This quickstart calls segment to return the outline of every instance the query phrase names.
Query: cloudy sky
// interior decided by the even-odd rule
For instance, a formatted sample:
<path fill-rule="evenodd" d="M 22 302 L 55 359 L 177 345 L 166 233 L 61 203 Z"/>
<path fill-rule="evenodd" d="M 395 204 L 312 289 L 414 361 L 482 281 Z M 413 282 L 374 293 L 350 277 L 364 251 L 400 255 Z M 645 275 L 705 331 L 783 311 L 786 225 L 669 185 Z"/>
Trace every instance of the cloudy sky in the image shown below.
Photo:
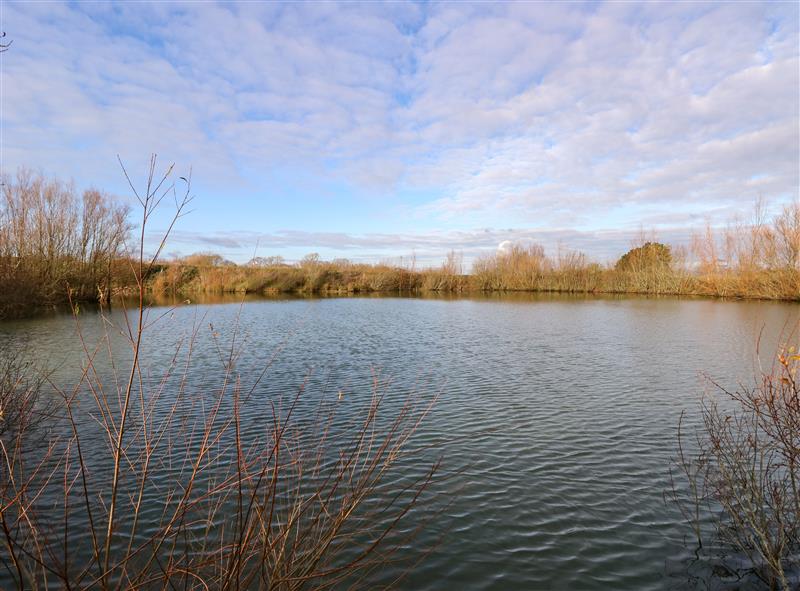
<path fill-rule="evenodd" d="M 150 152 L 193 177 L 194 211 L 180 222 L 168 249 L 175 254 L 211 249 L 241 263 L 256 253 L 295 259 L 311 251 L 358 260 L 376 260 L 415 253 L 419 260 L 434 262 L 451 249 L 463 251 L 468 259 L 505 241 L 539 241 L 549 248 L 580 249 L 601 262 L 620 255 L 642 229 L 678 243 L 707 222 L 718 225 L 750 211 L 760 196 L 774 209 L 800 197 L 800 102 L 798 2 L 419 3 L 89 3 L 20 2 L 2 1 L 2 29 L 14 45 L 2 55 L 2 170 L 11 174 L 21 165 L 130 198 L 116 158 L 119 154 L 135 179 L 143 179 Z M 153 230 L 166 228 L 168 210 L 153 221 Z"/>

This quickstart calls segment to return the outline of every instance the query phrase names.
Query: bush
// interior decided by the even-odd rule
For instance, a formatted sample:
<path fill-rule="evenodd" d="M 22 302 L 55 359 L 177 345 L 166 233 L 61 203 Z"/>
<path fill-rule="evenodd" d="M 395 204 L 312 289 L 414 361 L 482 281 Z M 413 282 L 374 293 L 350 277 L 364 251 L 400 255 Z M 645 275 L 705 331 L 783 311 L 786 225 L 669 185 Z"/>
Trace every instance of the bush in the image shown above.
<path fill-rule="evenodd" d="M 714 383 L 718 395 L 706 399 L 702 407 L 702 424 L 697 435 L 696 453 L 687 453 L 681 440 L 677 467 L 682 477 L 683 492 L 673 486 L 673 496 L 692 526 L 699 547 L 714 546 L 704 525 L 711 522 L 716 541 L 723 545 L 712 558 L 724 564 L 715 572 L 732 572 L 742 576 L 753 575 L 771 589 L 779 588 L 786 591 L 800 587 L 800 410 L 799 354 L 793 346 L 778 354 L 773 371 L 763 373 L 753 387 L 742 387 L 732 392 Z"/>
<path fill-rule="evenodd" d="M 672 263 L 672 256 L 670 246 L 654 242 L 647 242 L 641 246 L 631 249 L 618 260 L 615 266 L 616 271 L 631 272 L 636 272 L 660 270 L 670 270 Z"/>
<path fill-rule="evenodd" d="M 6 568 L 1 575 L 19 589 L 53 588 L 82 589 L 138 588 L 225 589 L 256 588 L 285 590 L 369 587 L 368 575 L 389 562 L 405 559 L 394 555 L 400 548 L 407 552 L 418 527 L 407 528 L 406 519 L 428 487 L 439 465 L 416 466 L 395 484 L 386 482 L 431 403 L 408 398 L 385 416 L 385 390 L 376 378 L 371 397 L 348 417 L 339 417 L 337 399 L 322 400 L 302 419 L 298 418 L 305 382 L 290 396 L 273 396 L 261 401 L 259 424 L 244 435 L 243 413 L 269 368 L 269 359 L 252 383 L 245 385 L 235 366 L 241 347 L 234 327 L 229 345 L 220 345 L 220 363 L 213 387 L 192 377 L 200 364 L 205 377 L 210 370 L 207 359 L 195 362 L 192 355 L 197 326 L 178 345 L 170 362 L 158 372 L 145 366 L 146 342 L 154 323 L 147 320 L 144 281 L 159 253 L 148 261 L 141 258 L 135 267 L 140 305 L 119 326 L 104 318 L 108 331 L 123 335 L 129 348 L 123 360 L 106 333 L 94 347 L 79 330 L 77 345 L 85 350 L 85 366 L 78 384 L 69 390 L 57 389 L 64 421 L 43 444 L 28 449 L 22 442 L 29 431 L 24 420 L 0 448 L 0 560 Z M 149 192 L 142 195 L 143 225 L 160 199 Z M 99 351 L 108 351 L 111 376 L 105 379 L 97 365 Z M 13 372 L 0 385 L 0 394 L 17 391 L 19 382 Z M 164 187 L 168 177 L 154 183 L 155 159 L 147 187 Z M 176 198 L 178 218 L 189 200 L 188 188 L 184 198 Z M 221 339 L 211 327 L 211 338 Z"/>
<path fill-rule="evenodd" d="M 30 432 L 33 426 L 41 422 L 42 418 L 49 414 L 47 410 L 48 406 L 40 401 L 40 396 L 43 380 L 38 371 L 33 366 L 31 362 L 24 359 L 19 351 L 8 346 L 4 346 L 0 351 L 0 442 L 6 445 L 14 441 L 18 434 Z"/>

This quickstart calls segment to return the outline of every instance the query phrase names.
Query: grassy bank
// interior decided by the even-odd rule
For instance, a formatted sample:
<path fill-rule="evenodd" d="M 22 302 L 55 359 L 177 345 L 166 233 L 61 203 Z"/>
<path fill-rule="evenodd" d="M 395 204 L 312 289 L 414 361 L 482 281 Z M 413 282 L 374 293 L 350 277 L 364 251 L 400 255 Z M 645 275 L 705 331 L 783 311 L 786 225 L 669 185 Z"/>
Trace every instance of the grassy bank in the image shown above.
<path fill-rule="evenodd" d="M 419 269 L 413 266 L 355 264 L 347 260 L 321 261 L 317 255 L 309 255 L 297 264 L 287 264 L 277 257 L 256 259 L 245 265 L 233 264 L 214 254 L 199 254 L 161 265 L 149 279 L 150 290 L 158 294 L 224 293 L 330 293 L 411 292 L 434 291 L 455 293 L 489 291 L 689 295 L 800 301 L 800 204 L 788 206 L 772 220 L 766 221 L 759 214 L 750 222 L 731 225 L 720 232 L 709 229 L 694 237 L 690 248 L 675 248 L 655 242 L 640 242 L 613 264 L 602 265 L 592 261 L 585 254 L 572 252 L 548 256 L 540 245 L 515 245 L 506 251 L 489 254 L 477 259 L 467 274 L 458 255 L 452 251 L 440 267 Z"/>
<path fill-rule="evenodd" d="M 542 267 L 523 252 L 510 261 L 506 255 L 477 263 L 471 274 L 454 274 L 445 269 L 412 270 L 384 265 L 346 264 L 339 262 L 323 262 L 310 269 L 297 265 L 274 265 L 257 268 L 235 265 L 218 266 L 181 262 L 162 265 L 149 280 L 149 289 L 156 295 L 177 295 L 237 293 L 259 294 L 282 293 L 326 294 L 401 293 L 439 292 L 452 293 L 522 291 L 538 292 L 682 295 L 788 300 L 800 300 L 800 273 L 795 269 L 760 269 L 748 271 L 725 269 L 714 272 L 698 272 L 680 268 L 623 271 L 594 264 L 564 266 L 550 263 Z"/>
<path fill-rule="evenodd" d="M 235 265 L 214 254 L 199 254 L 160 266 L 148 280 L 150 291 L 159 294 L 223 293 L 330 293 L 411 292 L 434 291 L 454 293 L 488 291 L 525 291 L 538 292 L 689 295 L 800 301 L 800 204 L 787 207 L 771 221 L 742 224 L 717 232 L 710 231 L 695 236 L 690 249 L 675 248 L 655 242 L 644 242 L 632 248 L 613 264 L 603 265 L 593 262 L 581 253 L 562 253 L 549 257 L 540 245 L 515 245 L 506 251 L 489 254 L 476 259 L 469 274 L 465 272 L 459 256 L 451 252 L 440 267 L 421 269 L 381 264 L 376 265 L 356 264 L 345 260 L 323 261 L 315 255 L 309 255 L 297 264 L 287 264 L 278 258 L 258 259 L 246 265 Z"/>
<path fill-rule="evenodd" d="M 146 289 L 154 295 L 189 296 L 193 294 L 249 293 L 254 294 L 283 293 L 328 294 L 512 291 L 586 293 L 691 295 L 800 301 L 800 205 L 793 203 L 769 221 L 757 211 L 752 220 L 697 234 L 687 249 L 642 240 L 613 264 L 598 264 L 579 252 L 562 252 L 549 256 L 540 245 L 519 245 L 478 258 L 467 271 L 459 254 L 451 252 L 440 267 L 432 268 L 386 264 L 361 264 L 342 259 L 324 261 L 314 253 L 291 265 L 277 257 L 257 258 L 240 266 L 212 253 L 199 253 L 181 259 L 156 262 L 144 278 Z M 128 209 L 98 190 L 87 190 L 80 194 L 70 184 L 22 170 L 13 178 L 4 176 L 0 204 L 0 318 L 20 317 L 67 302 L 104 301 L 115 293 L 126 294 L 137 292 L 136 254 L 127 251 L 133 231 Z"/>

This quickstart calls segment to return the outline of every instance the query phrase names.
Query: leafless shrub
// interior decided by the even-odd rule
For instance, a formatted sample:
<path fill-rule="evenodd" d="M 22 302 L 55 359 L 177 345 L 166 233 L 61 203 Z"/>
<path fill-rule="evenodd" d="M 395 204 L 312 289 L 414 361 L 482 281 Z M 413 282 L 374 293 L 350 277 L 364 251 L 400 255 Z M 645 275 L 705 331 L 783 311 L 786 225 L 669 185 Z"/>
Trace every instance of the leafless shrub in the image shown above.
<path fill-rule="evenodd" d="M 270 362 L 249 385 L 236 370 L 243 344 L 236 328 L 226 341 L 211 328 L 219 346 L 220 366 L 213 386 L 200 390 L 188 384 L 197 368 L 191 355 L 200 328 L 196 325 L 179 343 L 172 358 L 156 380 L 146 364 L 147 336 L 157 325 L 146 305 L 146 279 L 165 244 L 166 235 L 152 256 L 144 255 L 145 228 L 150 215 L 167 197 L 174 200 L 177 222 L 190 200 L 188 179 L 181 195 L 170 181 L 172 167 L 159 177 L 153 157 L 144 191 L 133 190 L 141 205 L 142 217 L 133 270 L 138 288 L 138 306 L 125 315 L 125 324 L 115 327 L 127 345 L 126 360 L 115 350 L 110 332 L 98 344 L 84 341 L 77 315 L 76 322 L 85 357 L 81 380 L 71 390 L 55 387 L 63 403 L 65 429 L 32 452 L 21 445 L 3 445 L 0 454 L 3 476 L 0 480 L 0 559 L 17 588 L 118 589 L 317 589 L 366 586 L 374 570 L 407 557 L 396 554 L 418 531 L 405 523 L 437 470 L 436 462 L 392 483 L 387 479 L 404 453 L 407 444 L 432 403 L 411 399 L 387 409 L 386 390 L 376 377 L 371 397 L 359 413 L 342 416 L 340 400 L 320 401 L 314 412 L 300 415 L 305 382 L 290 396 L 260 399 L 264 418 L 257 430 L 243 420 L 243 409 L 253 404 Z M 111 377 L 103 378 L 97 362 L 105 350 L 114 369 Z"/>
<path fill-rule="evenodd" d="M 711 523 L 717 539 L 745 564 L 745 570 L 755 575 L 771 589 L 795 589 L 800 583 L 800 442 L 800 383 L 797 372 L 800 362 L 800 356 L 793 346 L 779 353 L 772 371 L 763 372 L 754 386 L 730 391 L 713 382 L 716 394 L 706 397 L 702 406 L 702 424 L 698 432 L 695 451 L 688 451 L 679 428 L 679 452 L 676 468 L 680 478 L 673 487 L 673 497 L 693 529 L 699 546 L 703 547 L 709 533 L 704 524 Z M 728 571 L 744 570 L 731 566 Z"/>
<path fill-rule="evenodd" d="M 44 379 L 39 369 L 35 368 L 30 360 L 25 360 L 20 349 L 5 344 L 0 350 L 0 441 L 11 441 L 20 433 L 27 433 L 45 417 L 49 415 L 49 405 L 41 399 L 41 395 Z"/>

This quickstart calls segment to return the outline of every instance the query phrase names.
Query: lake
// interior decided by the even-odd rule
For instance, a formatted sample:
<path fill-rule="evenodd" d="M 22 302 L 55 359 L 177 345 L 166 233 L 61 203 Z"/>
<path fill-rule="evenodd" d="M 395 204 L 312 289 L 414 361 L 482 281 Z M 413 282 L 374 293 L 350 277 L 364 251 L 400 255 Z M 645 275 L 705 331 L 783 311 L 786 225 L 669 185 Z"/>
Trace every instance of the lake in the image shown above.
<path fill-rule="evenodd" d="M 268 359 L 275 358 L 243 416 L 254 424 L 267 419 L 265 401 L 279 393 L 294 392 L 307 377 L 308 397 L 340 397 L 343 406 L 369 397 L 374 376 L 379 375 L 396 400 L 411 392 L 439 397 L 407 449 L 417 463 L 442 459 L 441 482 L 434 482 L 429 499 L 411 517 L 428 522 L 413 546 L 433 549 L 399 586 L 404 589 L 631 589 L 682 589 L 693 585 L 687 573 L 691 532 L 675 507 L 663 500 L 670 486 L 669 464 L 676 452 L 676 431 L 681 411 L 688 411 L 688 426 L 694 425 L 700 394 L 708 389 L 703 373 L 727 386 L 753 379 L 758 339 L 762 358 L 768 365 L 777 345 L 800 323 L 798 304 L 666 298 L 597 298 L 558 296 L 506 295 L 456 299 L 398 298 L 394 297 L 250 300 L 240 303 L 194 303 L 152 308 L 150 318 L 165 314 L 146 336 L 147 364 L 155 368 L 169 358 L 178 340 L 197 326 L 191 389 L 211 388 L 219 380 L 220 352 L 215 343 L 228 342 L 236 325 L 243 348 L 235 364 L 244 384 L 255 379 Z M 0 324 L 0 338 L 47 362 L 55 383 L 71 385 L 79 373 L 81 353 L 74 320 L 66 314 Z M 79 316 L 86 342 L 97 342 L 105 326 L 97 314 L 87 310 Z M 120 323 L 123 312 L 116 308 L 110 318 Z M 388 570 L 375 575 L 387 581 L 394 574 Z"/>

